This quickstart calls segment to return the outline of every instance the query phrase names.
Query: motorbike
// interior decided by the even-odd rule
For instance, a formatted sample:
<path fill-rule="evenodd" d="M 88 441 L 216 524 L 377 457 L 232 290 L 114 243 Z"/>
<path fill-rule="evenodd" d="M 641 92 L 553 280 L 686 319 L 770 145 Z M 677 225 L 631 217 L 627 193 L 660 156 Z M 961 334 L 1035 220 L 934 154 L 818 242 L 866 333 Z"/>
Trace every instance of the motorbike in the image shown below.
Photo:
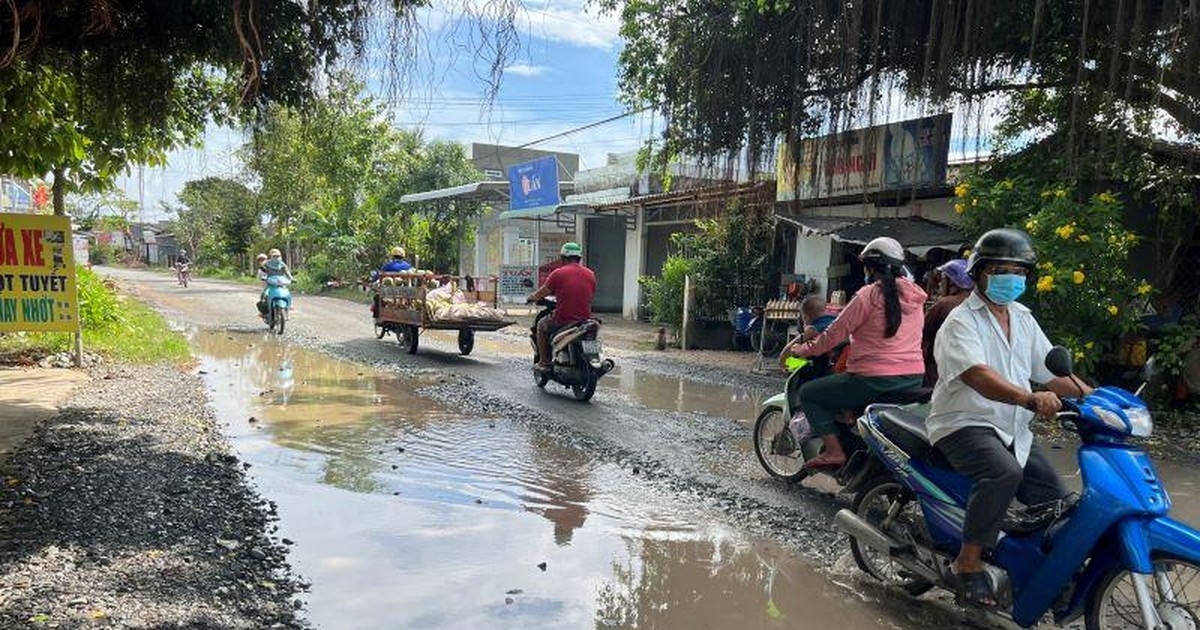
<path fill-rule="evenodd" d="M 763 402 L 753 430 L 754 449 L 760 464 L 772 477 L 791 482 L 798 482 L 814 472 L 820 472 L 830 475 L 848 492 L 856 489 L 855 481 L 861 479 L 868 456 L 865 442 L 853 429 L 853 424 L 838 422 L 838 437 L 847 456 L 846 464 L 836 469 L 811 469 L 805 467 L 806 462 L 818 456 L 823 444 L 819 436 L 812 434 L 803 412 L 795 405 L 798 401 L 797 391 L 803 383 L 830 373 L 828 360 L 822 357 L 813 360 L 794 358 L 788 360 L 793 365 L 783 392 Z M 883 394 L 876 402 L 899 405 L 919 404 L 929 401 L 931 390 L 926 388 L 915 388 Z M 852 412 L 848 417 L 856 417 L 862 410 L 847 410 Z"/>
<path fill-rule="evenodd" d="M 190 282 L 191 278 L 190 267 L 189 263 L 176 263 L 177 279 L 178 284 L 186 288 Z"/>
<path fill-rule="evenodd" d="M 544 389 L 548 382 L 553 381 L 570 389 L 577 401 L 586 402 L 593 397 L 599 379 L 616 367 L 612 359 L 601 359 L 601 345 L 598 335 L 601 322 L 596 319 L 590 319 L 557 331 L 551 341 L 553 363 L 551 368 L 545 371 L 533 370 L 536 387 Z M 538 363 L 537 344 L 537 325 L 543 318 L 552 316 L 557 304 L 555 299 L 547 298 L 538 301 L 537 305 L 542 308 L 535 317 L 531 331 L 531 341 L 534 351 L 534 365 Z"/>
<path fill-rule="evenodd" d="M 1063 409 L 1056 417 L 1063 427 L 1079 435 L 1078 461 L 1083 492 L 1046 505 L 1010 509 L 998 546 L 985 558 L 997 605 L 995 611 L 1025 628 L 1037 623 L 1048 611 L 1060 626 L 1082 617 L 1088 629 L 1119 627 L 1193 629 L 1200 625 L 1200 532 L 1170 517 L 1171 500 L 1149 457 L 1131 438 L 1147 438 L 1154 429 L 1149 410 L 1138 394 L 1107 385 L 1085 396 L 1063 399 Z M 871 454 L 872 479 L 861 486 L 850 509 L 839 510 L 834 522 L 849 535 L 854 561 L 868 575 L 917 595 L 935 587 L 953 590 L 954 579 L 948 564 L 958 551 L 971 481 L 952 471 L 946 460 L 926 441 L 923 417 L 893 406 L 872 404 L 858 422 L 858 429 Z M 1071 354 L 1058 346 L 1046 357 L 1046 365 L 1056 376 L 1072 376 Z"/>
<path fill-rule="evenodd" d="M 285 328 L 292 300 L 289 287 L 291 280 L 284 276 L 268 276 L 266 280 L 266 294 L 265 307 L 260 314 L 272 332 L 282 335 Z"/>

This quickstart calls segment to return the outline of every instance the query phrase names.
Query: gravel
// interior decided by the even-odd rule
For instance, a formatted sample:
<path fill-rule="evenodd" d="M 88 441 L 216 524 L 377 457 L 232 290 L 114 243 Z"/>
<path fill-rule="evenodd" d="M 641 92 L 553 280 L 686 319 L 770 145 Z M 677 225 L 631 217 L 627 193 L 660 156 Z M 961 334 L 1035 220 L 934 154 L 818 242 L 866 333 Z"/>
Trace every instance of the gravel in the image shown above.
<path fill-rule="evenodd" d="M 218 430 L 199 378 L 168 368 L 110 366 L 94 368 L 92 384 L 77 391 L 57 416 L 44 424 L 0 466 L 0 532 L 0 628 L 71 628 L 100 625 L 126 628 L 255 629 L 308 627 L 297 611 L 302 583 L 289 572 L 284 544 L 267 534 L 274 530 L 275 508 L 248 485 L 243 469 Z"/>

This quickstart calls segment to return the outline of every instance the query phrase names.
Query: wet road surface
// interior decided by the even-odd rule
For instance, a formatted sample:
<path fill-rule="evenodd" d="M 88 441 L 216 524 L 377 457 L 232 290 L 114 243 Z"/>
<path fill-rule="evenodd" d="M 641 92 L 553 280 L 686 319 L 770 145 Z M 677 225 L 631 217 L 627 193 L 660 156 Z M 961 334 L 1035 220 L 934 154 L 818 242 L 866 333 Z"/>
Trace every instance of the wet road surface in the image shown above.
<path fill-rule="evenodd" d="M 758 466 L 750 447 L 749 428 L 767 391 L 757 381 L 714 383 L 712 378 L 660 373 L 629 356 L 613 353 L 621 367 L 605 378 L 592 405 L 579 405 L 562 389 L 548 393 L 533 388 L 528 368 L 528 347 L 518 334 L 480 334 L 472 357 L 460 357 L 452 334 L 425 333 L 418 356 L 405 355 L 393 339 L 374 340 L 364 304 L 301 296 L 284 339 L 271 338 L 254 315 L 252 287 L 202 281 L 183 291 L 166 277 L 113 270 L 126 286 L 190 329 L 219 413 L 264 494 L 279 503 L 281 533 L 295 543 L 292 562 L 313 584 L 307 611 L 324 628 L 437 627 L 881 627 L 961 627 L 967 619 L 937 602 L 914 602 L 865 582 L 848 562 L 842 538 L 831 531 L 830 517 L 841 505 L 820 482 L 799 488 L 772 483 Z M 1195 472 L 1161 463 L 1179 517 L 1196 522 Z M 1068 477 L 1074 469 L 1070 448 L 1052 452 Z"/>

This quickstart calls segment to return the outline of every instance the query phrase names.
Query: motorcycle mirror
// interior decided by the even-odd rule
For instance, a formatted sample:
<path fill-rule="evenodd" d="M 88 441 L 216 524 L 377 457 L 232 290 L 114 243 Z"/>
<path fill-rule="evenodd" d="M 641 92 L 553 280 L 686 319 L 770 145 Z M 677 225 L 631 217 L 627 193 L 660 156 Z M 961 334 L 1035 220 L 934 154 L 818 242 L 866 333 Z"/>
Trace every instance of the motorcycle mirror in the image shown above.
<path fill-rule="evenodd" d="M 1065 348 L 1061 346 L 1054 346 L 1048 353 L 1045 358 L 1045 365 L 1050 372 L 1056 376 L 1061 377 L 1070 376 L 1073 372 L 1073 362 L 1070 352 Z"/>
<path fill-rule="evenodd" d="M 1140 374 L 1141 378 L 1144 382 L 1149 382 L 1153 380 L 1159 372 L 1158 360 L 1152 355 L 1146 362 L 1143 367 Z"/>

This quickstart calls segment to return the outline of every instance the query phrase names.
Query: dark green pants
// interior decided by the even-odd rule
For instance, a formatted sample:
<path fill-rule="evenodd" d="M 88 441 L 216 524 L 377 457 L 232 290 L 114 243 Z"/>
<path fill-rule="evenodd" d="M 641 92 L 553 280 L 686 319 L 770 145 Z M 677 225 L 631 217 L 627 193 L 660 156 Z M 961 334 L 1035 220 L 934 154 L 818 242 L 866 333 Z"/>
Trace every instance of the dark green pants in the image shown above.
<path fill-rule="evenodd" d="M 875 401 L 884 393 L 915 388 L 921 386 L 923 374 L 903 376 L 863 376 L 847 373 L 837 373 L 810 381 L 801 386 L 798 391 L 799 403 L 815 435 L 836 434 L 836 412 L 860 408 Z"/>

